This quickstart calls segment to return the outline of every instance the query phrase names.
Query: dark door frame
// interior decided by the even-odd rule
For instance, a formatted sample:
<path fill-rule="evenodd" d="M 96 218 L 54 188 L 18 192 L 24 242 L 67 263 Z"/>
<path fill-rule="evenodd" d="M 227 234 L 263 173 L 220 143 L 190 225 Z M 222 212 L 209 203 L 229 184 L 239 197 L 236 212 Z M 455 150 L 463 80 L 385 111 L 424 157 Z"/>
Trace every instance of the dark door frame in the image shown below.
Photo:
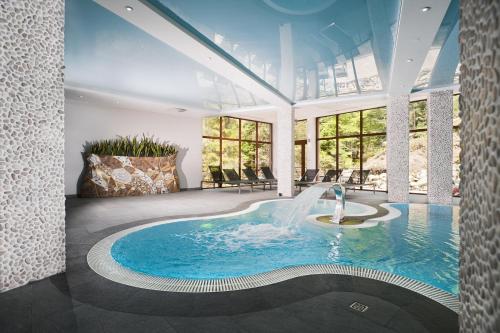
<path fill-rule="evenodd" d="M 306 154 L 306 150 L 307 140 L 295 140 L 295 146 L 299 145 L 300 147 L 301 145 L 301 177 L 305 174 L 306 166 L 306 160 L 305 156 Z"/>

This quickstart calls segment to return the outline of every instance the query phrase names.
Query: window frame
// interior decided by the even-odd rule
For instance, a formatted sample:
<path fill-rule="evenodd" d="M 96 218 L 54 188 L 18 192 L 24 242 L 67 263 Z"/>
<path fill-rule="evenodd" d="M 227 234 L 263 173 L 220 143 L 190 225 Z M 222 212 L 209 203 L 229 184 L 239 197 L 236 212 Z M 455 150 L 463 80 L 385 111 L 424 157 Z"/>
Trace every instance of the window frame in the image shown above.
<path fill-rule="evenodd" d="M 242 150 L 241 148 L 242 142 L 246 142 L 255 144 L 255 159 L 256 171 L 258 174 L 259 162 L 259 145 L 264 144 L 270 144 L 270 164 L 269 166 L 272 170 L 273 158 L 273 124 L 269 122 L 229 116 L 219 116 L 219 132 L 219 136 L 211 136 L 203 134 L 203 127 L 202 130 L 202 139 L 210 139 L 219 141 L 219 167 L 223 167 L 222 163 L 223 151 L 223 141 L 229 141 L 238 142 L 238 173 L 242 178 Z M 223 136 L 223 118 L 230 118 L 238 121 L 238 138 L 228 138 Z M 246 121 L 255 123 L 255 127 L 256 133 L 255 140 L 242 139 L 242 121 Z M 270 126 L 270 131 L 269 135 L 270 141 L 260 140 L 259 133 L 259 124 L 265 124 Z"/>
<path fill-rule="evenodd" d="M 360 156 L 359 167 L 361 174 L 363 171 L 363 154 L 364 156 L 363 140 L 365 137 L 382 136 L 387 137 L 387 129 L 383 132 L 363 133 L 363 112 L 383 108 L 387 113 L 387 106 L 383 105 L 382 106 L 365 109 L 346 112 L 319 117 L 316 118 L 316 168 L 319 169 L 320 159 L 320 142 L 324 140 L 335 140 L 336 145 L 335 162 L 335 166 L 336 170 L 339 170 L 339 142 L 341 139 L 354 138 L 358 138 L 360 147 Z M 359 113 L 359 134 L 343 135 L 339 135 L 339 116 L 349 113 Z M 328 137 L 320 137 L 320 119 L 327 117 L 336 117 L 335 122 L 336 129 L 335 131 L 336 135 Z M 374 191 L 387 193 L 387 185 L 385 190 L 376 190 Z M 361 190 L 368 190 L 372 191 L 372 189 L 364 189 L 363 186 L 359 186 Z"/>

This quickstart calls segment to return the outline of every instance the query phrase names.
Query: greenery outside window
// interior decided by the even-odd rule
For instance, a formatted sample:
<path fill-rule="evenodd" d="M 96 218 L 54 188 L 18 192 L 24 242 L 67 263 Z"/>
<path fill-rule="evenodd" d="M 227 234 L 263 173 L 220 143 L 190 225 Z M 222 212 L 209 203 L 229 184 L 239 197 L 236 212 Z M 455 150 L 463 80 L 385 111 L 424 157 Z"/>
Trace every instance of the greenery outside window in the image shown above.
<path fill-rule="evenodd" d="M 203 135 L 202 164 L 203 180 L 210 181 L 211 177 L 208 167 L 212 165 L 219 165 L 222 169 L 229 168 L 233 168 L 244 178 L 242 171 L 245 167 L 250 167 L 260 173 L 260 167 L 265 166 L 272 167 L 272 124 L 250 120 L 231 117 L 210 117 L 203 119 Z"/>
<path fill-rule="evenodd" d="M 330 169 L 337 170 L 370 170 L 367 181 L 375 184 L 376 190 L 383 191 L 387 190 L 386 172 L 386 107 L 371 109 L 317 118 L 316 128 L 317 132 L 317 165 L 323 175 Z"/>

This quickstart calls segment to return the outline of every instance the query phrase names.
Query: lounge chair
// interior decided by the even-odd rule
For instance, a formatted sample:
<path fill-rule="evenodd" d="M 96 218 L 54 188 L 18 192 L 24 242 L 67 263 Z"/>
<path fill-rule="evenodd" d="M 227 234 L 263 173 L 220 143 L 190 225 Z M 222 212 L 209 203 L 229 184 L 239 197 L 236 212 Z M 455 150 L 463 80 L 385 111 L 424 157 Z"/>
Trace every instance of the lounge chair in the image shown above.
<path fill-rule="evenodd" d="M 374 195 L 375 193 L 375 189 L 376 185 L 375 183 L 367 182 L 367 179 L 370 173 L 370 170 L 364 170 L 361 174 L 360 170 L 354 170 L 351 175 L 348 181 L 342 185 L 347 189 L 353 189 L 353 191 L 355 191 L 357 186 L 358 187 L 367 186 L 371 186 L 373 190 Z"/>
<path fill-rule="evenodd" d="M 203 188 L 203 183 L 208 183 L 213 185 L 213 189 L 217 184 L 220 188 L 224 182 L 225 183 L 226 181 L 222 172 L 221 168 L 218 166 L 208 166 L 208 167 L 212 180 L 202 180 L 201 183 L 201 188 Z"/>
<path fill-rule="evenodd" d="M 218 187 L 222 187 L 223 183 L 224 184 L 241 187 L 241 181 L 236 181 L 226 180 L 226 179 L 222 170 L 219 166 L 209 166 L 209 170 L 211 175 L 212 181 L 203 180 L 201 183 L 208 183 L 212 184 L 214 189 L 215 189 L 216 185 L 218 185 Z M 240 193 L 240 188 L 239 191 Z"/>
<path fill-rule="evenodd" d="M 267 183 L 271 187 L 272 180 L 262 179 L 258 178 L 258 177 L 255 172 L 252 168 L 246 168 L 244 169 L 243 168 L 243 173 L 244 173 L 248 180 L 255 182 L 257 184 L 263 184 L 263 188 L 265 191 L 265 186 Z"/>
<path fill-rule="evenodd" d="M 295 182 L 295 186 L 299 186 L 299 192 L 301 192 L 301 188 L 303 187 L 307 187 L 315 183 L 316 183 L 316 179 L 319 172 L 319 169 L 307 169 L 305 173 L 301 178 L 300 180 Z"/>
<path fill-rule="evenodd" d="M 336 182 L 339 176 L 342 172 L 342 170 L 340 170 L 338 171 L 333 169 L 329 169 L 323 177 L 322 182 Z"/>
<path fill-rule="evenodd" d="M 241 185 L 247 185 L 251 186 L 251 190 L 253 193 L 253 187 L 256 183 L 255 181 L 249 180 L 242 180 L 239 174 L 233 169 L 223 169 L 225 175 L 229 178 L 229 182 L 238 186 L 238 193 L 241 194 Z"/>
<path fill-rule="evenodd" d="M 337 179 L 337 182 L 344 184 L 349 182 L 350 179 L 353 172 L 353 170 L 351 169 L 343 169 L 340 173 L 340 174 Z"/>
<path fill-rule="evenodd" d="M 268 167 L 261 167 L 261 170 L 264 175 L 265 179 L 266 180 L 270 182 L 270 189 L 272 189 L 272 185 L 275 184 L 277 184 L 277 180 L 274 176 L 270 168 Z"/>

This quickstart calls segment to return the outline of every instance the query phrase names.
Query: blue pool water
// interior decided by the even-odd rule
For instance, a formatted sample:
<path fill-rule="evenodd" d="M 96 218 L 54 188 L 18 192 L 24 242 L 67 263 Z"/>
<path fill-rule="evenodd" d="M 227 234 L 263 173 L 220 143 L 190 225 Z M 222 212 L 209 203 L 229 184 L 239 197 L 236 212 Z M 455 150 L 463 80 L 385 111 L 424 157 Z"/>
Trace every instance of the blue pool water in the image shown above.
<path fill-rule="evenodd" d="M 118 263 L 132 270 L 155 276 L 188 279 L 212 279 L 244 276 L 271 271 L 282 267 L 309 264 L 329 264 L 350 265 L 384 271 L 408 277 L 434 286 L 451 293 L 458 295 L 458 207 L 434 205 L 402 204 L 390 205 L 402 212 L 401 216 L 373 227 L 364 229 L 324 228 L 305 222 L 294 228 L 283 227 L 282 222 L 275 218 L 273 213 L 286 205 L 287 201 L 263 202 L 257 210 L 239 216 L 177 222 L 158 225 L 133 232 L 118 240 L 112 246 L 111 255 Z M 333 201 L 320 200 L 311 210 L 311 214 L 330 214 L 333 208 Z M 347 203 L 347 215 L 359 212 L 360 207 Z"/>

